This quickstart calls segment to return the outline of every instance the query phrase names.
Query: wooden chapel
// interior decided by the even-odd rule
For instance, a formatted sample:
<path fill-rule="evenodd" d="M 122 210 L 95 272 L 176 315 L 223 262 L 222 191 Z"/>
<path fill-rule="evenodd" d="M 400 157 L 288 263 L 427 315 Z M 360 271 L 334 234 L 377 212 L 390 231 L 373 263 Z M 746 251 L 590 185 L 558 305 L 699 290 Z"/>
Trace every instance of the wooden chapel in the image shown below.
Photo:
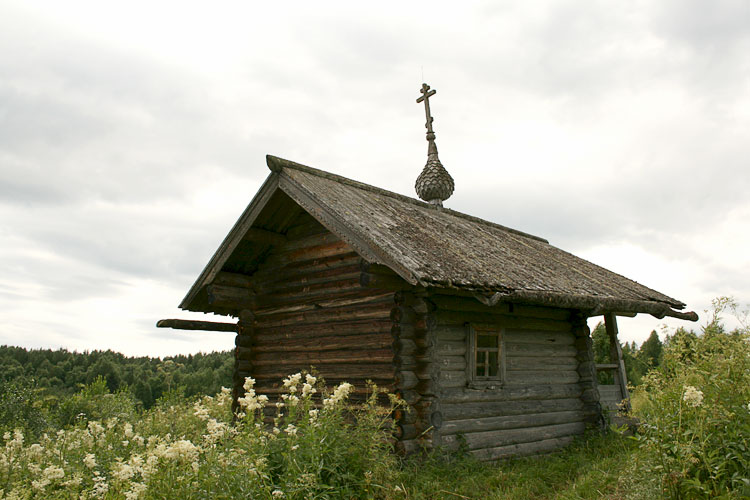
<path fill-rule="evenodd" d="M 364 395 L 367 379 L 396 392 L 412 410 L 396 414 L 395 428 L 400 450 L 410 452 L 422 446 L 454 449 L 463 439 L 471 453 L 484 460 L 544 452 L 566 445 L 588 425 L 598 425 L 628 396 L 615 316 L 644 313 L 696 321 L 695 312 L 681 312 L 683 303 L 550 245 L 547 240 L 443 207 L 441 203 L 451 195 L 455 184 L 438 157 L 428 100 L 436 92 L 424 84 L 418 102 L 424 102 L 427 118 L 428 161 L 416 182 L 418 200 L 273 156 L 265 158 L 271 173 L 180 304 L 181 309 L 237 317 L 236 323 L 161 319 L 159 327 L 236 332 L 234 398 L 242 396 L 244 377 L 254 377 L 258 394 L 280 394 L 282 377 L 313 366 L 329 385 L 345 381 L 355 384 L 355 397 Z M 595 365 L 587 317 L 603 316 L 611 343 L 611 364 Z M 599 385 L 596 371 L 614 371 L 615 384 Z"/>

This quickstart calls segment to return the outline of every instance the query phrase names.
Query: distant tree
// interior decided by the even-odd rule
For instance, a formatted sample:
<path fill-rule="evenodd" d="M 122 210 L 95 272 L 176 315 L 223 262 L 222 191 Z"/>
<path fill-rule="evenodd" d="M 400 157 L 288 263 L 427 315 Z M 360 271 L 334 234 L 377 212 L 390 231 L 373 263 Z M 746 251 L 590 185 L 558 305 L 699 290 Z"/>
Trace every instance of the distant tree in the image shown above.
<path fill-rule="evenodd" d="M 638 358 L 645 363 L 651 368 L 659 366 L 661 359 L 663 349 L 663 345 L 659 338 L 657 331 L 653 330 L 647 340 L 642 344 L 638 353 Z"/>

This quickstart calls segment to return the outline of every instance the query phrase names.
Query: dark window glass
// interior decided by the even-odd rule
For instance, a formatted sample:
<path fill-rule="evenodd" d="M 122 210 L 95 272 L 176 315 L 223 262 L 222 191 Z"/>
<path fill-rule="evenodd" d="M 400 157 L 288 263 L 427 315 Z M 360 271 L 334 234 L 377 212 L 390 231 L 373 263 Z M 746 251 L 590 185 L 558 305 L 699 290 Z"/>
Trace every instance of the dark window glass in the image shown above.
<path fill-rule="evenodd" d="M 489 357 L 489 371 L 488 375 L 491 377 L 494 377 L 498 375 L 498 352 L 494 351 L 488 353 Z"/>
<path fill-rule="evenodd" d="M 476 361 L 476 375 L 480 377 L 485 376 L 485 368 L 487 357 L 488 352 L 477 352 Z"/>
<path fill-rule="evenodd" d="M 477 337 L 477 347 L 482 348 L 498 348 L 498 335 L 485 335 L 479 334 Z"/>

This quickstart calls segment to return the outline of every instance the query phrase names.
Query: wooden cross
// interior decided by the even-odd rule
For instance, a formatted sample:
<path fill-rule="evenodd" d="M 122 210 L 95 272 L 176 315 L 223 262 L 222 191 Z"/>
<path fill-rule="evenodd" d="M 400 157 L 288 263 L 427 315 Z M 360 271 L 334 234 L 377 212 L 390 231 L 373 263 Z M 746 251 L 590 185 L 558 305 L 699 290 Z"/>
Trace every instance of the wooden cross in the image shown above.
<path fill-rule="evenodd" d="M 425 83 L 424 82 L 420 90 L 423 95 L 416 100 L 417 103 L 424 101 L 425 105 L 425 110 L 427 122 L 426 123 L 426 127 L 429 134 L 434 134 L 432 127 L 433 118 L 431 117 L 429 103 L 429 97 L 430 97 L 436 94 L 436 90 L 430 90 L 430 86 Z"/>

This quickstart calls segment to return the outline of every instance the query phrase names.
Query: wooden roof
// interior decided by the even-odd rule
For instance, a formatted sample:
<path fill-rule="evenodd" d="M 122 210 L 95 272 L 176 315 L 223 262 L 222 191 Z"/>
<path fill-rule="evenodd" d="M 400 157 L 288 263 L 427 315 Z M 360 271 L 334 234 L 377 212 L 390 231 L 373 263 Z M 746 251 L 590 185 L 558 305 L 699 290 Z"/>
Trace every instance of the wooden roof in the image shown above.
<path fill-rule="evenodd" d="M 262 227 L 262 210 L 281 191 L 333 233 L 350 244 L 367 261 L 387 266 L 411 284 L 428 288 L 453 289 L 471 293 L 489 306 L 501 301 L 533 303 L 588 310 L 592 315 L 604 312 L 649 313 L 658 317 L 669 316 L 697 320 L 696 314 L 673 311 L 685 307 L 684 303 L 550 245 L 547 240 L 474 217 L 272 156 L 267 156 L 267 163 L 272 172 L 180 305 L 185 310 L 206 310 L 194 304 L 203 287 L 210 284 L 228 262 L 237 261 L 239 245 L 253 228 Z"/>

